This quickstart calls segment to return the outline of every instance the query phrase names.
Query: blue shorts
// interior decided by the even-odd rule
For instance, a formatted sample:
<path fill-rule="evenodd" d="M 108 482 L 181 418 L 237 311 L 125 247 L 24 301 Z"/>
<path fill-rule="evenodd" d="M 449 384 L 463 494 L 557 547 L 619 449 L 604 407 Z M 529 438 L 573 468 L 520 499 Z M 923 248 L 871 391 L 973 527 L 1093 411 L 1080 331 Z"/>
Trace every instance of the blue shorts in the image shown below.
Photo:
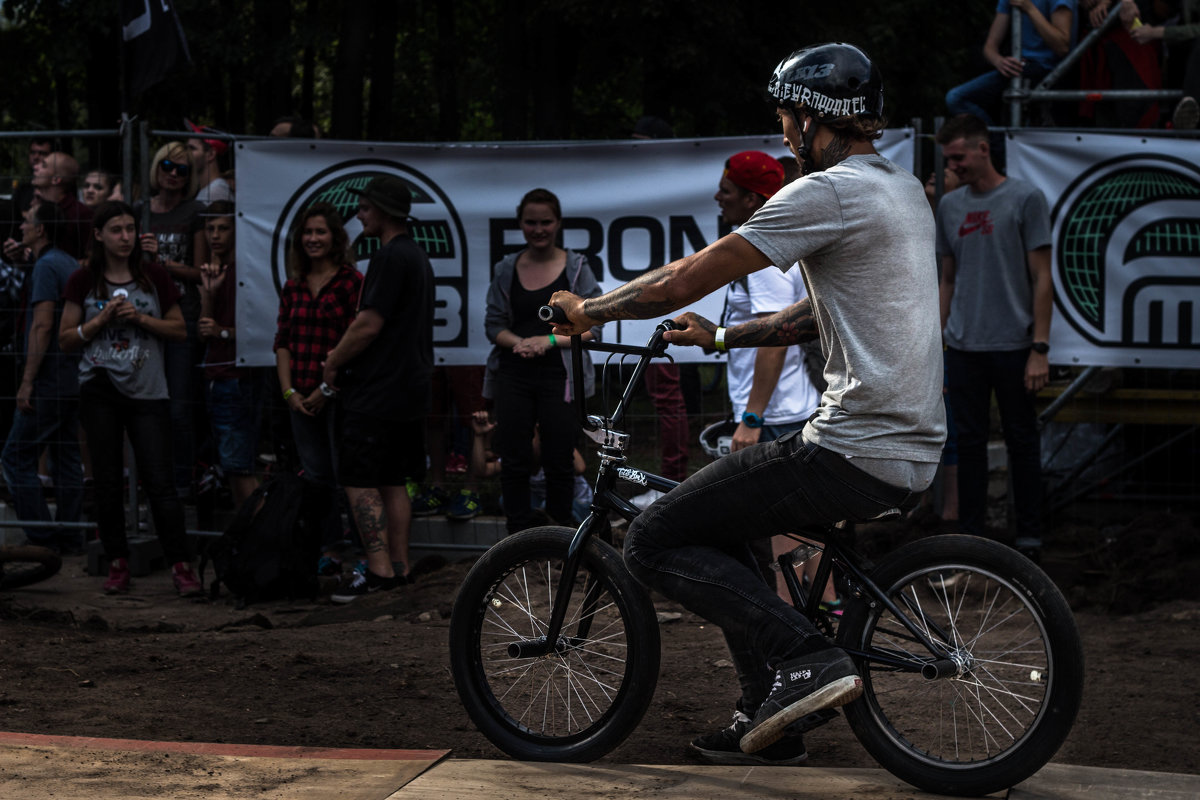
<path fill-rule="evenodd" d="M 211 380 L 207 387 L 210 420 L 218 456 L 218 463 L 225 472 L 231 474 L 252 474 L 254 470 L 259 427 L 259 411 L 257 381 L 252 378 Z"/>

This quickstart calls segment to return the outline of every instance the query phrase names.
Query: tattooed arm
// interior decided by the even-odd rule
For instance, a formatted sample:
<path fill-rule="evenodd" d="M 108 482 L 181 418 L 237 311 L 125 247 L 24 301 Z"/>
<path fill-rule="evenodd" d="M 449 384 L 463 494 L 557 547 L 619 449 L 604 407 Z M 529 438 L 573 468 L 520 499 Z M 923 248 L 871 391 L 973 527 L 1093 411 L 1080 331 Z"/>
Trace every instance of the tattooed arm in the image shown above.
<path fill-rule="evenodd" d="M 726 349 L 768 346 L 781 346 L 801 343 L 819 338 L 809 299 L 805 298 L 781 311 L 728 328 L 724 340 Z M 680 329 L 664 333 L 664 339 L 677 346 L 696 345 L 710 351 L 715 348 L 714 340 L 717 325 L 693 312 L 686 312 L 673 320 Z"/>
<path fill-rule="evenodd" d="M 697 253 L 645 273 L 632 281 L 598 297 L 585 300 L 565 291 L 555 292 L 549 304 L 561 308 L 567 314 L 568 322 L 555 325 L 554 332 L 559 335 L 580 333 L 598 324 L 617 319 L 650 319 L 665 315 L 703 297 L 736 279 L 768 266 L 770 262 L 762 253 L 742 237 L 730 234 Z"/>

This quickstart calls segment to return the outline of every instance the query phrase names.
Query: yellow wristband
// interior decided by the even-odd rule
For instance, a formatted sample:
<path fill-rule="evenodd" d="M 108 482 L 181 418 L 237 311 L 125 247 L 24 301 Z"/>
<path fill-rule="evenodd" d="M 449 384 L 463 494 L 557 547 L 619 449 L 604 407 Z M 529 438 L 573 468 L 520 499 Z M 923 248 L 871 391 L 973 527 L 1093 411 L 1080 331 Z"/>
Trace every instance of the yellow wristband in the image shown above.
<path fill-rule="evenodd" d="M 550 333 L 548 336 L 551 347 L 557 347 L 556 338 L 554 333 Z"/>
<path fill-rule="evenodd" d="M 714 341 L 715 349 L 719 352 L 726 352 L 725 339 L 726 327 L 718 327 L 715 332 Z"/>
<path fill-rule="evenodd" d="M 295 392 L 295 388 L 290 388 L 283 393 L 283 398 L 286 402 Z"/>

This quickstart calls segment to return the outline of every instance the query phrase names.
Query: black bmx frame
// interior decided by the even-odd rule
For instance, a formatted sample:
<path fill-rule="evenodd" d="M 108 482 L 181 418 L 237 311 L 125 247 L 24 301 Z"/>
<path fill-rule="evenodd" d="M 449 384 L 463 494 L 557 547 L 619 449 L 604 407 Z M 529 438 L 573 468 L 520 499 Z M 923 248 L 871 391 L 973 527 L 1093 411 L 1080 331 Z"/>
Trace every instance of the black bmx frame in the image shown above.
<path fill-rule="evenodd" d="M 614 489 L 619 479 L 667 493 L 679 483 L 654 474 L 626 467 L 629 435 L 618 430 L 648 364 L 654 358 L 668 358 L 663 334 L 676 326 L 669 320 L 659 323 L 646 346 L 583 342 L 580 335 L 572 335 L 572 391 L 581 426 L 587 436 L 599 446 L 600 465 L 589 513 L 577 530 L 569 545 L 547 629 L 542 636 L 509 644 L 508 654 L 515 658 L 535 658 L 571 649 L 586 638 L 603 587 L 591 580 L 585 587 L 577 635 L 561 635 L 586 543 L 594 535 L 611 544 L 610 512 L 630 521 L 642 512 Z M 827 636 L 835 634 L 832 621 L 818 610 L 822 591 L 836 562 L 851 586 L 873 606 L 882 605 L 903 625 L 915 642 L 930 652 L 929 658 L 915 659 L 911 653 L 891 653 L 878 649 L 866 651 L 846 646 L 847 653 L 900 671 L 919 672 L 930 680 L 953 674 L 959 667 L 946 650 L 932 642 L 929 631 L 949 642 L 948 635 L 909 602 L 903 610 L 874 583 L 859 564 L 864 561 L 845 544 L 839 534 L 844 522 L 833 527 L 813 526 L 787 536 L 802 544 L 795 550 L 776 558 L 795 607 L 819 625 Z M 583 397 L 583 350 L 639 357 L 620 399 L 609 418 L 587 414 Z M 809 549 L 811 541 L 825 554 L 806 593 L 793 567 L 799 554 Z M 554 309 L 544 307 L 540 316 L 546 321 L 555 320 Z M 909 615 L 915 615 L 924 625 L 918 625 Z"/>

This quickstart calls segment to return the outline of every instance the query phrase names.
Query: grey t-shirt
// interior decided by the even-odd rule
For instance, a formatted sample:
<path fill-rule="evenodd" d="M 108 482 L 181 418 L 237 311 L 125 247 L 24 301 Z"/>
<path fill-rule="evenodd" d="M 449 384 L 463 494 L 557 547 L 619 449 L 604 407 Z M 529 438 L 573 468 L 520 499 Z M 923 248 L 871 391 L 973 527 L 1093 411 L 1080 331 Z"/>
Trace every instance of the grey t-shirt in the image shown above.
<path fill-rule="evenodd" d="M 955 258 L 955 286 L 945 330 L 946 345 L 965 351 L 1004 351 L 1028 348 L 1032 341 L 1033 307 L 1033 288 L 1027 262 L 1027 252 L 1051 245 L 1050 214 L 1042 191 L 1020 179 L 1008 178 L 991 191 L 978 193 L 967 187 L 947 193 L 940 202 L 937 213 L 937 253 Z"/>
<path fill-rule="evenodd" d="M 804 429 L 804 439 L 846 456 L 930 463 L 939 461 L 946 433 L 942 388 L 942 361 L 933 219 L 920 181 L 880 155 L 852 156 L 835 167 L 804 177 L 784 187 L 736 232 L 776 264 L 800 264 L 820 333 L 827 384 L 817 415 Z"/>
<path fill-rule="evenodd" d="M 84 384 L 102 370 L 117 389 L 126 397 L 142 400 L 168 399 L 168 392 L 164 367 L 163 340 L 133 323 L 121 324 L 113 321 L 85 345 L 79 365 L 79 383 Z M 127 292 L 127 299 L 143 314 L 159 318 L 179 302 L 179 293 L 164 268 L 147 263 L 144 267 L 151 282 L 152 289 L 147 291 L 135 282 L 123 284 L 107 283 L 106 299 L 99 299 L 91 284 L 91 276 L 85 268 L 76 271 L 68 282 L 65 298 L 81 306 L 85 323 L 99 314 L 103 303 L 108 302 L 119 289 Z"/>

